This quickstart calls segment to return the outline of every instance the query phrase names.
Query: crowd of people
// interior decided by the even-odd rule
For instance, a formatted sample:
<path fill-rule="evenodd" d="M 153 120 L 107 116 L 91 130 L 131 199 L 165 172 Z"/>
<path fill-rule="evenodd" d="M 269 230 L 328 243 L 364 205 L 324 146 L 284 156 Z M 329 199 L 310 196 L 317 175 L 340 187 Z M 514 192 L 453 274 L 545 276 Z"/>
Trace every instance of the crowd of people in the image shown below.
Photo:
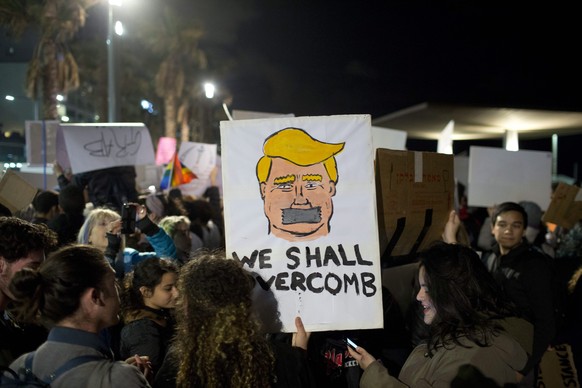
<path fill-rule="evenodd" d="M 59 176 L 59 189 L 39 191 L 29 209 L 13 215 L 5 208 L 0 218 L 0 359 L 2 384 L 33 379 L 57 387 L 330 387 L 513 386 L 534 386 L 541 358 L 557 344 L 570 343 L 577 369 L 581 370 L 581 265 L 561 274 L 556 263 L 566 258 L 581 261 L 580 221 L 572 230 L 547 231 L 537 204 L 507 202 L 492 207 L 480 220 L 465 209 L 452 210 L 441 237 L 415 256 L 414 276 L 410 282 L 410 307 L 405 314 L 387 287 L 382 287 L 384 329 L 308 333 L 297 316 L 294 334 L 268 333 L 253 307 L 254 278 L 235 260 L 228 259 L 224 249 L 224 228 L 219 190 L 211 185 L 203 199 L 183 195 L 179 189 L 141 196 L 132 190 L 122 194 L 123 185 L 97 193 L 107 180 L 102 173 L 78 177 Z M 130 170 L 117 171 L 119 180 L 131 177 Z M 133 210 L 127 231 L 127 206 Z M 349 347 L 344 340 L 348 337 L 356 343 Z"/>

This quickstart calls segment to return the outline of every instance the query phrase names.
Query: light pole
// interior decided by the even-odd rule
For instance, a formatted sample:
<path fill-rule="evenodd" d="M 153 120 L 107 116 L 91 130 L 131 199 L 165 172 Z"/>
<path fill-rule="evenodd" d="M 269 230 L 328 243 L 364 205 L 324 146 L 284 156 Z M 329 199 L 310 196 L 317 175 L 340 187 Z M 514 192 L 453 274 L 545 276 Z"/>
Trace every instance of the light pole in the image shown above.
<path fill-rule="evenodd" d="M 107 42 L 108 64 L 108 122 L 117 122 L 116 111 L 116 90 L 115 67 L 114 38 L 115 25 L 113 15 L 113 7 L 122 5 L 120 0 L 109 0 L 108 5 L 108 25 Z"/>

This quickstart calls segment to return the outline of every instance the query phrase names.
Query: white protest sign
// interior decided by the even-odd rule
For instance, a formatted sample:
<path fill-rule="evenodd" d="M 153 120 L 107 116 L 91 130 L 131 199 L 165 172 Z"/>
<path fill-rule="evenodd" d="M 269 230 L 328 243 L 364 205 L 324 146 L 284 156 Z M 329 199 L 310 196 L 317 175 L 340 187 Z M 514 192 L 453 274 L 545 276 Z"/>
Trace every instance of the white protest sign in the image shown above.
<path fill-rule="evenodd" d="M 261 112 L 253 111 L 237 110 L 233 110 L 232 116 L 234 120 L 260 119 L 265 118 L 271 118 L 290 117 L 294 117 L 294 114 L 283 114 L 279 113 Z"/>
<path fill-rule="evenodd" d="M 210 174 L 217 164 L 217 145 L 213 144 L 190 142 L 182 142 L 178 153 L 180 161 L 196 175 L 195 179 L 188 183 L 180 186 L 180 190 L 185 194 L 193 195 L 198 197 L 203 195 L 206 189 L 211 183 L 210 178 Z"/>
<path fill-rule="evenodd" d="M 106 168 L 119 166 L 155 164 L 154 150 L 149 130 L 143 123 L 112 123 L 110 124 L 76 124 L 60 125 L 67 155 L 70 162 L 71 169 L 74 174 Z M 60 166 L 67 166 L 66 162 L 57 155 Z M 64 144 L 58 143 L 59 149 Z"/>
<path fill-rule="evenodd" d="M 223 121 L 221 125 L 226 253 L 239 262 L 256 277 L 255 304 L 270 331 L 295 332 L 294 318 L 300 315 L 308 331 L 316 331 L 383 328 L 382 296 L 372 139 L 370 115 L 343 115 L 335 116 Z"/>
<path fill-rule="evenodd" d="M 509 151 L 499 148 L 471 146 L 469 153 L 468 206 L 487 207 L 508 201 L 517 202 L 526 200 L 536 202 L 542 209 L 546 210 L 551 200 L 552 158 L 551 152 L 522 150 L 518 151 Z"/>
<path fill-rule="evenodd" d="M 407 132 L 403 131 L 379 127 L 372 126 L 372 134 L 374 149 L 381 148 L 396 150 L 406 150 Z"/>
<path fill-rule="evenodd" d="M 52 164 L 56 159 L 56 142 L 57 132 L 59 128 L 59 121 L 55 120 L 47 121 L 25 121 L 26 154 L 28 163 L 32 165 Z"/>

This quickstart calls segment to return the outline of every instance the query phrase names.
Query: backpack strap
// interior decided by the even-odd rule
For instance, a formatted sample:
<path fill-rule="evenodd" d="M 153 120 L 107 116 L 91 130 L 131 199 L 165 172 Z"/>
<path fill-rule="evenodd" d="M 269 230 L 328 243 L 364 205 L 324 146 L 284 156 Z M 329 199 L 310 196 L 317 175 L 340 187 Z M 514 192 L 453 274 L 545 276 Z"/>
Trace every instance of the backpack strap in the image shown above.
<path fill-rule="evenodd" d="M 36 386 L 44 387 L 48 387 L 49 383 L 37 377 L 32 371 L 33 361 L 35 354 L 35 350 L 26 355 L 23 372 L 26 378 L 26 381 Z"/>
<path fill-rule="evenodd" d="M 33 373 L 32 368 L 35 352 L 33 351 L 26 356 L 24 364 L 24 373 L 28 379 L 34 380 L 37 384 L 48 387 L 54 381 L 66 372 L 82 364 L 92 361 L 104 360 L 104 356 L 90 355 L 85 355 L 76 357 L 69 360 L 59 367 L 45 378 L 40 378 Z"/>
<path fill-rule="evenodd" d="M 88 362 L 92 361 L 105 360 L 104 356 L 90 355 L 83 355 L 85 356 L 80 356 L 73 358 L 69 360 L 59 367 L 52 373 L 48 377 L 42 380 L 49 384 L 53 382 L 63 374 L 76 367 Z"/>

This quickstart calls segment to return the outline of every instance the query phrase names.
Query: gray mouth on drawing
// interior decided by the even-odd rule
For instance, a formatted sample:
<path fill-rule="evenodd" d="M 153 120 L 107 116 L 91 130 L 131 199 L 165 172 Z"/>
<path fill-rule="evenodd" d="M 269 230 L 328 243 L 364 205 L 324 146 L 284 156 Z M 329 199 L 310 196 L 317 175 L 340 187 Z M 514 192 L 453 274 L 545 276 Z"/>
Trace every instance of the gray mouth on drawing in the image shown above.
<path fill-rule="evenodd" d="M 282 222 L 284 225 L 300 223 L 317 223 L 321 221 L 321 207 L 313 207 L 315 208 L 304 209 L 290 208 L 282 209 Z"/>

